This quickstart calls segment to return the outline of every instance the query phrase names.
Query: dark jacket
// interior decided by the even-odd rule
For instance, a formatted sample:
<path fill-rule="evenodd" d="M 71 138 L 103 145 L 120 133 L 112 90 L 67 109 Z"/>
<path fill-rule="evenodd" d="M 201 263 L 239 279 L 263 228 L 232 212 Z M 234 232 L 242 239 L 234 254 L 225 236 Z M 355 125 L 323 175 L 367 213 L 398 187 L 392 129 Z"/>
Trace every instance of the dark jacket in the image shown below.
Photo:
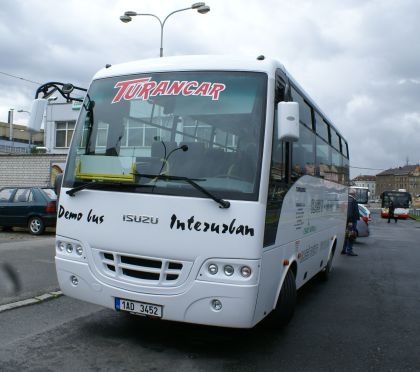
<path fill-rule="evenodd" d="M 389 204 L 389 213 L 390 215 L 394 215 L 395 207 L 394 208 L 394 203 L 391 201 Z"/>
<path fill-rule="evenodd" d="M 350 223 L 356 224 L 360 217 L 359 211 L 358 204 L 355 198 L 349 195 L 348 198 L 348 202 L 347 219 L 347 223 L 352 222 Z"/>

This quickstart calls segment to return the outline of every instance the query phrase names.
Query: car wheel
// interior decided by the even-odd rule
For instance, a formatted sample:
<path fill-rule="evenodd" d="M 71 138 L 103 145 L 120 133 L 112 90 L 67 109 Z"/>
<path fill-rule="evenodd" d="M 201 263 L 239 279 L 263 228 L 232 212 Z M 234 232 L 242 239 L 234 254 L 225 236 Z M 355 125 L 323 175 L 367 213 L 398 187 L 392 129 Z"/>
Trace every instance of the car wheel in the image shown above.
<path fill-rule="evenodd" d="M 285 277 L 275 309 L 268 315 L 264 322 L 267 327 L 274 329 L 278 329 L 283 327 L 289 323 L 294 313 L 296 301 L 297 294 L 295 277 L 293 271 L 289 270 Z"/>
<path fill-rule="evenodd" d="M 35 216 L 30 218 L 28 223 L 28 227 L 31 234 L 36 235 L 40 235 L 44 233 L 45 227 L 43 220 L 39 217 Z"/>

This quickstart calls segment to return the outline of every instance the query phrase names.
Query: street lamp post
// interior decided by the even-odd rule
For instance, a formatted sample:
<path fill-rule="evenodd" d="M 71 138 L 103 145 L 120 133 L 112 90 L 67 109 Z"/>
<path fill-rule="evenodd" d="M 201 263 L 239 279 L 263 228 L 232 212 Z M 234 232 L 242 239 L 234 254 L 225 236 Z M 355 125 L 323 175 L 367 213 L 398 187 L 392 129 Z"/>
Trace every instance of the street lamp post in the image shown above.
<path fill-rule="evenodd" d="M 120 16 L 120 20 L 125 23 L 132 21 L 132 17 L 137 16 L 150 16 L 155 18 L 159 21 L 161 29 L 160 42 L 160 57 L 163 57 L 163 34 L 164 26 L 168 18 L 172 15 L 179 12 L 188 10 L 192 9 L 196 9 L 198 13 L 202 14 L 206 14 L 210 11 L 210 7 L 203 2 L 198 2 L 193 4 L 189 7 L 176 10 L 168 14 L 162 22 L 160 18 L 154 14 L 146 13 L 139 13 L 132 11 L 126 11 L 123 16 Z"/>
<path fill-rule="evenodd" d="M 32 131 L 28 129 L 29 137 L 29 146 L 31 149 L 32 145 Z M 30 115 L 30 112 L 26 110 L 20 109 L 16 111 L 19 113 L 28 113 L 26 114 Z"/>

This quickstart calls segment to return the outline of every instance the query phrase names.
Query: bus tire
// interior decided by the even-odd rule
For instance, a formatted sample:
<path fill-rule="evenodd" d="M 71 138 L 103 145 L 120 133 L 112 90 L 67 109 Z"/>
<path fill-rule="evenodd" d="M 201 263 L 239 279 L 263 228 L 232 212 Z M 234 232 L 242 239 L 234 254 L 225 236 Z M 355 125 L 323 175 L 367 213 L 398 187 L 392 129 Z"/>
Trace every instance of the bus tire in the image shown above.
<path fill-rule="evenodd" d="M 276 307 L 267 317 L 265 322 L 268 327 L 274 329 L 278 329 L 282 328 L 288 324 L 292 318 L 294 313 L 296 302 L 297 293 L 296 286 L 295 276 L 292 270 L 289 270 L 284 280 L 277 302 Z"/>
<path fill-rule="evenodd" d="M 332 269 L 332 263 L 334 255 L 335 249 L 333 248 L 330 253 L 327 264 L 326 265 L 321 271 L 320 274 L 320 278 L 324 281 L 328 281 L 330 277 Z"/>

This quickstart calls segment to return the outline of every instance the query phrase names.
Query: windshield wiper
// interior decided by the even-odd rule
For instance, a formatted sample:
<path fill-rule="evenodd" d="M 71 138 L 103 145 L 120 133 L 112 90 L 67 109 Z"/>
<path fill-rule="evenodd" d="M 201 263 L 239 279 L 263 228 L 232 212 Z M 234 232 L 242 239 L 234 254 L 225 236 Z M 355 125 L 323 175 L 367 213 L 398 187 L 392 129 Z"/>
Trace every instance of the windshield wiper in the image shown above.
<path fill-rule="evenodd" d="M 145 174 L 136 172 L 133 174 L 139 177 L 143 177 L 153 179 L 169 180 L 178 181 L 183 181 L 189 184 L 199 191 L 207 196 L 219 204 L 221 208 L 226 209 L 230 207 L 230 202 L 221 198 L 219 198 L 201 186 L 194 181 L 201 181 L 204 179 L 192 179 L 187 177 L 175 176 L 160 174 L 152 175 L 154 174 Z"/>
<path fill-rule="evenodd" d="M 140 185 L 131 183 L 119 182 L 96 181 L 95 181 L 91 181 L 81 185 L 74 187 L 65 193 L 73 197 L 76 192 L 86 189 L 103 188 L 110 188 L 118 186 L 119 187 L 151 187 L 147 185 Z"/>

